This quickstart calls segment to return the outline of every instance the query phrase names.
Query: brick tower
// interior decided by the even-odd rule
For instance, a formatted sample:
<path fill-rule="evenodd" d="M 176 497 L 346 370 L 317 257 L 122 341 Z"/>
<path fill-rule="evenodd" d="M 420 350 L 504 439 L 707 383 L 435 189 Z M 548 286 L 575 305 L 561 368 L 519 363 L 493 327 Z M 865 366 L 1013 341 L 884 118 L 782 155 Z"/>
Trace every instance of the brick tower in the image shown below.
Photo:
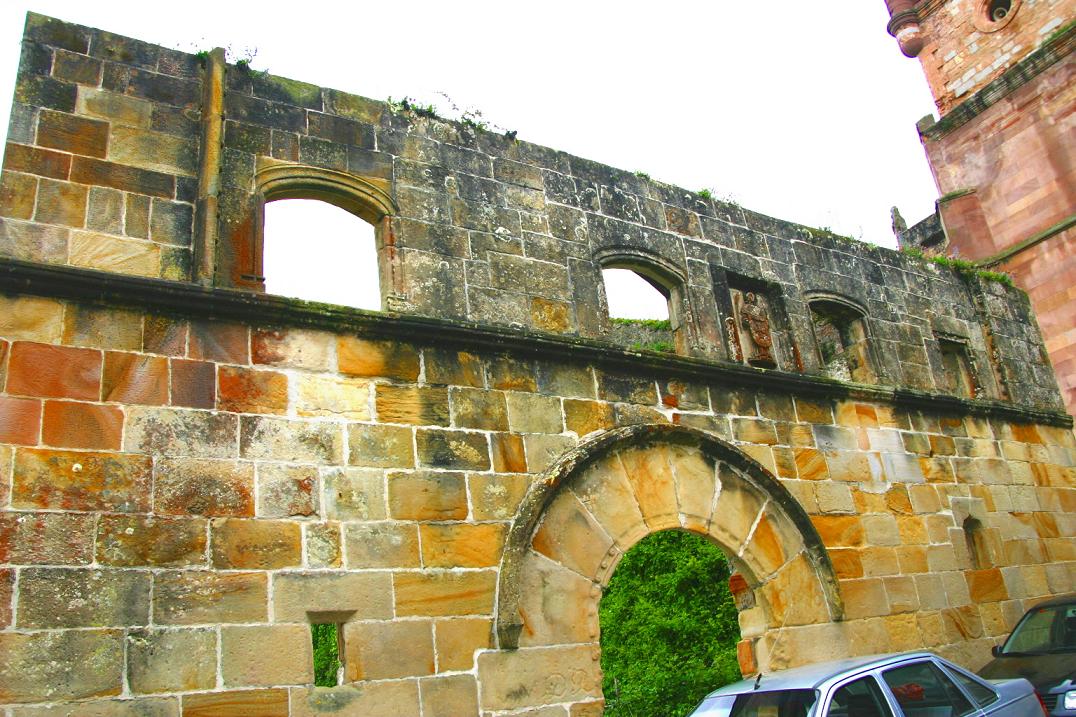
<path fill-rule="evenodd" d="M 1070 414 L 1076 412 L 1076 224 L 1076 115 L 1073 47 L 1076 42 L 1076 0 L 886 0 L 891 16 L 889 28 L 906 56 L 919 58 L 938 107 L 941 119 L 923 118 L 918 127 L 940 194 L 937 206 L 943 232 L 908 231 L 901 242 L 937 250 L 977 262 L 981 267 L 1009 272 L 1031 298 Z"/>

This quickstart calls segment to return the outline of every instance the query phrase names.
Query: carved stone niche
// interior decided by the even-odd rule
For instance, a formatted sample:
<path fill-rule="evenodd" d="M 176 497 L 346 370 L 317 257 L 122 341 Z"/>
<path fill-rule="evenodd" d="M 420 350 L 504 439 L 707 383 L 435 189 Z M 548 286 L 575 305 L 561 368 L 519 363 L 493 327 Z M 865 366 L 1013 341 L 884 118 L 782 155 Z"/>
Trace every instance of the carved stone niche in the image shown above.
<path fill-rule="evenodd" d="M 753 366 L 765 368 L 778 368 L 777 356 L 779 355 L 778 336 L 774 312 L 765 293 L 748 288 L 731 286 L 732 315 L 725 318 L 725 330 L 727 339 L 730 345 L 730 354 L 735 359 Z"/>

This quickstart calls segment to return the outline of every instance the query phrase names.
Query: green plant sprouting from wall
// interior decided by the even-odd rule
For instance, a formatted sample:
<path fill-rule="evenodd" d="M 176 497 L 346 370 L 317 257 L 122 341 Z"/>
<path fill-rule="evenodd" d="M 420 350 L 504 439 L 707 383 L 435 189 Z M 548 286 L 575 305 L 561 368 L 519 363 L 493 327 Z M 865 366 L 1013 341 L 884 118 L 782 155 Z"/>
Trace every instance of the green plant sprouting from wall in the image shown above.
<path fill-rule="evenodd" d="M 339 658 L 338 625 L 330 623 L 324 624 L 311 624 L 311 630 L 315 679 L 314 682 L 316 686 L 327 687 L 335 687 L 338 683 L 337 677 L 341 663 Z"/>
<path fill-rule="evenodd" d="M 671 322 L 667 319 L 645 319 L 623 318 L 611 318 L 612 323 L 628 326 L 638 326 L 657 331 L 672 331 Z"/>
<path fill-rule="evenodd" d="M 969 277 L 974 276 L 987 281 L 993 281 L 1010 287 L 1014 285 L 1012 277 L 1006 273 L 980 269 L 978 265 L 973 261 L 942 255 L 928 254 L 915 247 L 904 247 L 900 251 L 905 255 L 940 266 L 950 268 L 963 277 Z"/>
<path fill-rule="evenodd" d="M 447 103 L 449 113 L 453 116 L 445 116 L 441 115 L 437 105 L 430 103 L 422 103 L 409 95 L 397 100 L 390 96 L 386 102 L 390 110 L 396 113 L 409 113 L 419 117 L 442 120 L 450 120 L 454 119 L 467 127 L 477 131 L 502 133 L 508 140 L 516 140 L 517 131 L 507 129 L 486 120 L 483 111 L 473 107 L 461 108 L 446 92 L 437 92 Z"/>

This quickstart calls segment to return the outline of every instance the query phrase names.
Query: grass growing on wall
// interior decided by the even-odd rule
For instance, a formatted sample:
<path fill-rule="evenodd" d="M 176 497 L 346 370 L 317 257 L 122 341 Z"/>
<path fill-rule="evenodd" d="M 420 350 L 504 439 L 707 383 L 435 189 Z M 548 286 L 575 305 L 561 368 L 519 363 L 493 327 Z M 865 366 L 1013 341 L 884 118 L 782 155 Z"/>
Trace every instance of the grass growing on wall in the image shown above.
<path fill-rule="evenodd" d="M 688 714 L 707 692 L 741 678 L 736 657 L 736 645 L 740 637 L 736 609 L 728 588 L 730 569 L 720 549 L 700 535 L 674 530 L 652 534 L 630 549 L 617 568 L 601 600 L 599 610 L 606 717 L 677 717 Z"/>

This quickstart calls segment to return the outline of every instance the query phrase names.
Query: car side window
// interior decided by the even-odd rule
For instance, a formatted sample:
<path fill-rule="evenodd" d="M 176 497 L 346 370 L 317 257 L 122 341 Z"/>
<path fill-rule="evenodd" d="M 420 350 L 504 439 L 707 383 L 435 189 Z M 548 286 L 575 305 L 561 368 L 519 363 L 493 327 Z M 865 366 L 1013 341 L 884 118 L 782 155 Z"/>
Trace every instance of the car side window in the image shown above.
<path fill-rule="evenodd" d="M 882 675 L 906 717 L 959 717 L 973 713 L 976 709 L 952 681 L 931 662 L 924 661 L 884 671 Z"/>
<path fill-rule="evenodd" d="M 874 677 L 868 676 L 843 685 L 835 692 L 827 712 L 827 717 L 892 717 L 893 714 L 877 682 Z"/>
<path fill-rule="evenodd" d="M 959 684 L 970 694 L 981 708 L 998 700 L 999 696 L 994 690 L 974 679 L 957 670 L 947 668 L 946 673 L 951 675 L 955 680 Z"/>

